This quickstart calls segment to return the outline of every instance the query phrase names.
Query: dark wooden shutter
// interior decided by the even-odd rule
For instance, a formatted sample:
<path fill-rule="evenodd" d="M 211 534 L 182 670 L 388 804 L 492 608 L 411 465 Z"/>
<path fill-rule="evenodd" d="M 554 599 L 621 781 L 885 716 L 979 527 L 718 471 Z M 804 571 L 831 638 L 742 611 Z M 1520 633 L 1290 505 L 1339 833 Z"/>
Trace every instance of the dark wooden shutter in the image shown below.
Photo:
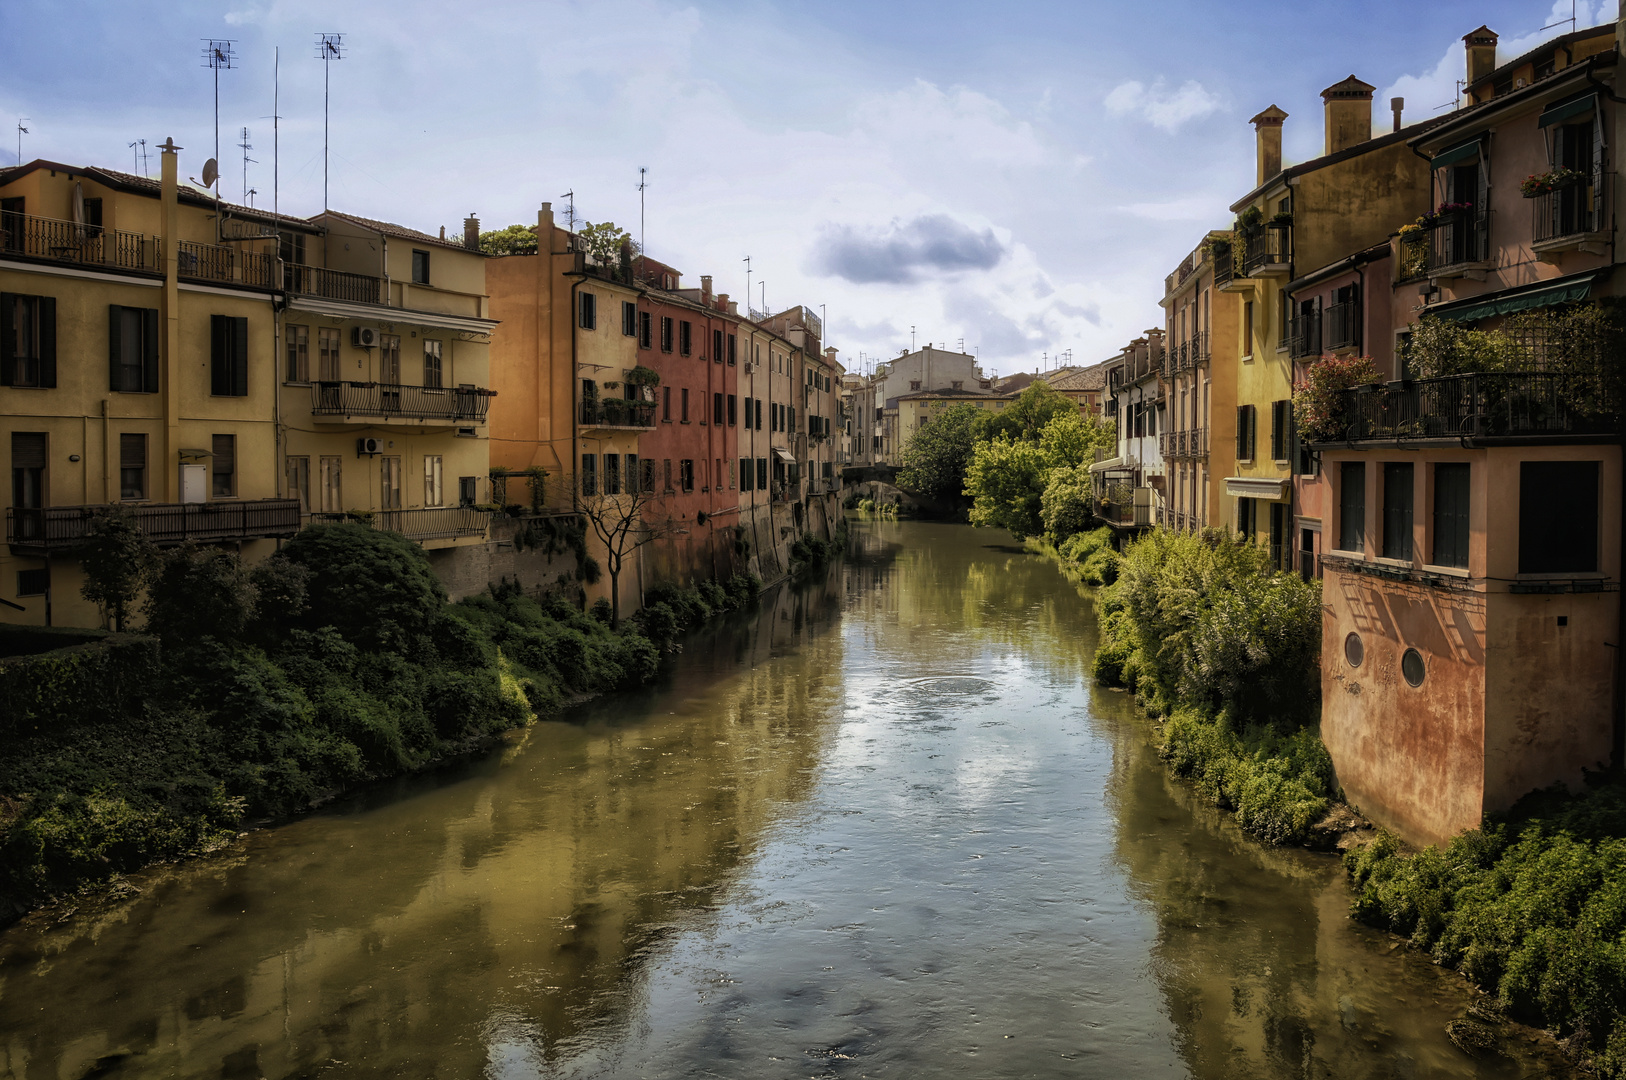
<path fill-rule="evenodd" d="M 1236 459 L 1245 461 L 1249 456 L 1246 451 L 1247 441 L 1247 421 L 1248 406 L 1237 406 L 1236 415 Z"/>
<path fill-rule="evenodd" d="M 145 469 L 147 461 L 147 435 L 125 433 L 120 435 L 120 467 L 124 469 Z"/>
<path fill-rule="evenodd" d="M 1434 507 L 1432 564 L 1462 568 L 1468 567 L 1470 465 L 1466 463 L 1441 463 L 1434 467 Z"/>
<path fill-rule="evenodd" d="M 11 465 L 13 469 L 42 469 L 46 467 L 47 447 L 47 433 L 23 432 L 13 432 L 11 436 Z"/>
<path fill-rule="evenodd" d="M 39 386 L 54 389 L 57 385 L 57 370 L 56 297 L 38 297 L 37 324 L 40 371 Z"/>
<path fill-rule="evenodd" d="M 109 342 L 110 390 L 116 392 L 124 389 L 121 383 L 121 363 L 122 319 L 123 307 L 119 305 L 109 305 Z"/>
<path fill-rule="evenodd" d="M 1598 569 L 1599 495 L 1599 461 L 1526 461 L 1521 463 L 1519 537 L 1519 573 L 1561 573 L 1592 572 Z"/>
<path fill-rule="evenodd" d="M 235 317 L 231 319 L 232 365 L 232 393 L 236 396 L 246 396 L 248 392 L 248 321 L 246 317 Z"/>
<path fill-rule="evenodd" d="M 142 361 L 143 383 L 143 392 L 154 393 L 159 392 L 159 311 L 155 309 L 143 309 L 143 352 Z"/>
<path fill-rule="evenodd" d="M 17 294 L 0 293 L 0 386 L 14 386 L 15 370 L 15 309 L 17 301 Z"/>
<path fill-rule="evenodd" d="M 227 396 L 231 395 L 230 376 L 230 320 L 228 316 L 213 314 L 211 318 L 211 394 L 217 396 Z"/>

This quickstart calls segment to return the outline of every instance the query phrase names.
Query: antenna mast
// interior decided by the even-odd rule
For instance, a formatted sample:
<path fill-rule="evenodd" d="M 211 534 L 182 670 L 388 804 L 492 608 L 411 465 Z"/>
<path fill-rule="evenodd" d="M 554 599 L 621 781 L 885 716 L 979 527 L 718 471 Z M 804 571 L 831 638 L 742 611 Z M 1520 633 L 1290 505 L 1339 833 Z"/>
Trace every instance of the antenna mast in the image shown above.
<path fill-rule="evenodd" d="M 32 118 L 18 118 L 17 126 L 18 140 L 18 148 L 17 153 L 18 165 L 23 164 L 22 153 L 22 135 L 32 132 L 24 124 Z"/>
<path fill-rule="evenodd" d="M 248 151 L 253 148 L 249 141 L 250 131 L 245 125 L 241 130 L 241 136 L 242 140 L 238 145 L 243 151 L 242 181 L 243 193 L 243 201 L 247 201 L 249 190 L 247 182 L 247 165 L 252 162 L 257 163 L 257 159 L 253 159 L 248 156 Z"/>
<path fill-rule="evenodd" d="M 208 43 L 205 55 L 206 65 L 213 71 L 214 91 L 214 156 L 218 169 L 219 152 L 219 71 L 233 69 L 236 56 L 234 49 L 235 39 L 207 39 Z"/>
<path fill-rule="evenodd" d="M 746 266 L 747 286 L 745 292 L 747 311 L 748 317 L 751 311 L 749 300 L 749 295 L 751 288 L 751 278 L 752 274 L 751 263 L 751 256 L 747 255 L 743 260 Z"/>
<path fill-rule="evenodd" d="M 342 33 L 324 33 L 317 36 L 318 56 L 324 63 L 324 212 L 329 208 L 329 105 L 330 61 L 343 59 L 343 48 Z"/>
<path fill-rule="evenodd" d="M 567 217 L 567 229 L 571 234 L 575 234 L 574 197 L 573 188 L 559 197 L 567 201 L 566 213 Z"/>
<path fill-rule="evenodd" d="M 638 189 L 640 196 L 640 238 L 639 242 L 641 254 L 645 251 L 645 200 L 644 193 L 647 186 L 647 168 L 641 166 L 639 170 L 640 178 Z"/>

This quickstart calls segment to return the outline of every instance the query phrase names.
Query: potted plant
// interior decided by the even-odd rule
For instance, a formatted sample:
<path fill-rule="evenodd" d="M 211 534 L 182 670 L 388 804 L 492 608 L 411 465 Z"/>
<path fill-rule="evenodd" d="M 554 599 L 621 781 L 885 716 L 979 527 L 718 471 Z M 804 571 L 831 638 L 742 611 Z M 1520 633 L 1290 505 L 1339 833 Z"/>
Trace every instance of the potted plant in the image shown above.
<path fill-rule="evenodd" d="M 1531 174 L 1520 183 L 1521 195 L 1528 200 L 1571 186 L 1586 182 L 1588 178 L 1587 174 L 1580 171 L 1564 167 L 1560 167 L 1545 173 Z"/>

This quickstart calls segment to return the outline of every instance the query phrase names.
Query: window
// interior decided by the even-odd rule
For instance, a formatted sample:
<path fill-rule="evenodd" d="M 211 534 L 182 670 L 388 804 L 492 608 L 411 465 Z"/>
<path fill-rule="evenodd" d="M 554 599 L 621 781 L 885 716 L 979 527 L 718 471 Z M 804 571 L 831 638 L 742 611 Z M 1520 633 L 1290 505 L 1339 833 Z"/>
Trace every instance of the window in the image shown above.
<path fill-rule="evenodd" d="M 737 361 L 737 335 L 730 334 L 728 337 L 727 350 L 727 363 L 731 366 L 735 365 Z"/>
<path fill-rule="evenodd" d="M 430 277 L 430 252 L 414 248 L 412 256 L 411 279 L 413 283 L 429 285 Z"/>
<path fill-rule="evenodd" d="M 1411 560 L 1413 552 L 1413 465 L 1409 463 L 1386 462 L 1383 466 L 1383 535 L 1382 554 L 1384 558 L 1406 561 Z"/>
<path fill-rule="evenodd" d="M 216 396 L 246 396 L 248 392 L 248 333 L 246 317 L 211 315 L 211 395 Z"/>
<path fill-rule="evenodd" d="M 1272 401 L 1271 456 L 1274 461 L 1284 461 L 1288 459 L 1290 451 L 1292 414 L 1291 413 L 1291 400 L 1283 400 Z"/>
<path fill-rule="evenodd" d="M 236 456 L 236 436 L 231 434 L 214 434 L 211 438 L 211 460 L 212 498 L 231 498 L 237 495 Z"/>
<path fill-rule="evenodd" d="M 763 427 L 763 415 L 762 402 L 759 398 L 756 403 L 755 414 L 755 429 L 760 431 Z"/>
<path fill-rule="evenodd" d="M 1594 572 L 1598 569 L 1599 491 L 1599 463 L 1595 461 L 1527 461 L 1520 464 L 1519 574 Z"/>
<path fill-rule="evenodd" d="M 424 455 L 424 489 L 423 502 L 426 507 L 438 507 L 443 505 L 443 459 L 441 455 Z"/>
<path fill-rule="evenodd" d="M 158 309 L 132 308 L 110 305 L 109 357 L 110 361 L 110 387 L 113 392 L 139 393 L 155 393 L 159 391 L 158 360 Z"/>
<path fill-rule="evenodd" d="M 16 594 L 19 598 L 29 596 L 42 596 L 47 594 L 49 590 L 49 566 L 45 567 L 25 570 L 19 570 L 17 574 L 17 589 Z"/>
<path fill-rule="evenodd" d="M 739 491 L 746 492 L 753 490 L 754 468 L 749 459 L 742 459 L 739 477 Z"/>
<path fill-rule="evenodd" d="M 663 397 L 663 413 L 662 418 L 664 422 L 671 422 L 672 418 L 671 413 L 671 386 L 662 387 Z"/>
<path fill-rule="evenodd" d="M 638 313 L 634 302 L 622 301 L 622 332 L 624 336 L 637 336 L 639 329 Z"/>
<path fill-rule="evenodd" d="M 1344 653 L 1346 661 L 1352 668 L 1359 668 L 1364 660 L 1364 648 L 1362 640 L 1358 633 L 1352 631 L 1346 635 L 1344 646 Z"/>
<path fill-rule="evenodd" d="M 286 339 L 286 363 L 285 380 L 294 383 L 306 383 L 310 381 L 309 356 L 309 327 L 302 325 L 287 325 L 285 329 Z"/>
<path fill-rule="evenodd" d="M 721 458 L 715 459 L 714 469 L 711 477 L 713 486 L 720 490 L 723 488 L 723 463 Z"/>
<path fill-rule="evenodd" d="M 1256 434 L 1256 411 L 1254 405 L 1243 405 L 1237 407 L 1237 447 L 1236 456 L 1239 461 L 1252 461 L 1254 457 Z"/>
<path fill-rule="evenodd" d="M 663 459 L 663 492 L 670 493 L 674 490 L 673 483 L 673 472 L 671 459 Z"/>
<path fill-rule="evenodd" d="M 478 476 L 461 476 L 459 480 L 459 506 L 471 507 L 477 504 Z"/>
<path fill-rule="evenodd" d="M 1254 301 L 1244 301 L 1243 308 L 1243 334 L 1242 345 L 1244 357 L 1251 357 L 1253 350 L 1254 326 Z"/>
<path fill-rule="evenodd" d="M 43 534 L 43 514 L 36 513 L 46 505 L 46 471 L 48 459 L 48 434 L 41 432 L 13 432 L 11 437 L 12 501 L 18 540 L 42 538 Z"/>
<path fill-rule="evenodd" d="M 441 340 L 433 340 L 425 339 L 424 344 L 424 364 L 423 387 L 439 389 L 443 387 L 442 344 Z"/>
<path fill-rule="evenodd" d="M 1466 463 L 1441 463 L 1434 466 L 1433 514 L 1433 541 L 1431 561 L 1433 565 L 1463 568 L 1468 567 L 1470 465 Z"/>
<path fill-rule="evenodd" d="M 401 458 L 397 456 L 386 456 L 378 459 L 380 466 L 380 509 L 386 511 L 396 511 L 402 509 L 402 485 Z"/>
<path fill-rule="evenodd" d="M 680 483 L 682 492 L 693 492 L 695 485 L 695 476 L 694 461 L 690 459 L 683 459 L 679 461 Z"/>
<path fill-rule="evenodd" d="M 341 378 L 339 351 L 340 347 L 340 331 L 336 328 L 323 328 L 318 330 L 319 376 L 321 381 L 336 382 Z"/>
<path fill-rule="evenodd" d="M 910 387 L 911 391 L 919 391 L 921 388 L 921 380 L 912 380 L 910 383 Z"/>
<path fill-rule="evenodd" d="M 103 199 L 99 197 L 83 198 L 83 218 L 88 236 L 97 237 L 102 234 L 103 220 Z"/>
<path fill-rule="evenodd" d="M 636 494 L 641 490 L 640 483 L 641 478 L 638 454 L 627 454 L 625 458 L 625 490 L 630 494 Z"/>
<path fill-rule="evenodd" d="M 951 383 L 952 390 L 958 391 L 963 389 L 963 381 L 956 380 Z"/>
<path fill-rule="evenodd" d="M 310 498 L 310 461 L 308 456 L 291 456 L 285 460 L 287 497 L 299 499 L 301 513 L 309 513 L 312 508 Z"/>
<path fill-rule="evenodd" d="M 321 511 L 325 513 L 334 513 L 341 512 L 343 508 L 342 495 L 342 457 L 321 457 L 319 461 L 321 490 Z"/>
<path fill-rule="evenodd" d="M 722 329 L 713 329 L 713 351 L 712 360 L 716 363 L 722 363 L 724 350 L 723 341 L 724 335 Z"/>
<path fill-rule="evenodd" d="M 727 422 L 729 426 L 736 426 L 737 422 L 737 410 L 738 400 L 737 396 L 730 393 L 727 397 Z"/>
<path fill-rule="evenodd" d="M 1343 462 L 1340 467 L 1339 502 L 1339 549 L 1346 551 L 1363 553 L 1365 538 L 1365 462 Z"/>
<path fill-rule="evenodd" d="M 744 425 L 748 430 L 753 427 L 753 397 L 745 397 L 743 401 L 744 417 Z"/>
<path fill-rule="evenodd" d="M 400 353 L 401 338 L 397 335 L 380 335 L 380 382 L 392 386 L 398 386 L 401 382 Z"/>
<path fill-rule="evenodd" d="M 692 325 L 687 319 L 679 322 L 679 355 L 688 356 L 692 354 Z"/>
<path fill-rule="evenodd" d="M 724 395 L 720 392 L 713 392 L 713 423 L 721 427 L 725 422 L 725 412 Z"/>
<path fill-rule="evenodd" d="M 641 461 L 642 483 L 642 490 L 647 493 L 652 493 L 656 491 L 655 461 L 649 459 Z"/>
<path fill-rule="evenodd" d="M 766 490 L 768 487 L 768 463 L 766 458 L 756 458 L 756 485 L 759 490 Z"/>
<path fill-rule="evenodd" d="M 1420 687 L 1426 677 L 1426 665 L 1420 652 L 1414 648 L 1408 648 L 1403 654 L 1401 667 L 1403 676 L 1408 684 L 1414 688 Z"/>
<path fill-rule="evenodd" d="M 56 383 L 56 299 L 52 297 L 0 293 L 0 386 L 54 388 Z"/>
<path fill-rule="evenodd" d="M 583 454 L 581 468 L 581 494 L 585 496 L 597 495 L 597 456 L 593 454 Z"/>
<path fill-rule="evenodd" d="M 146 434 L 122 433 L 119 438 L 120 466 L 120 499 L 125 500 L 144 500 L 147 496 L 147 438 Z"/>
<path fill-rule="evenodd" d="M 667 353 L 673 352 L 673 318 L 662 316 L 660 322 L 660 350 Z"/>
<path fill-rule="evenodd" d="M 621 495 L 621 456 L 616 453 L 605 453 L 603 457 L 603 487 L 605 495 Z"/>
<path fill-rule="evenodd" d="M 690 421 L 689 410 L 689 400 L 690 392 L 689 388 L 682 388 L 680 392 L 681 394 L 681 408 L 680 421 L 687 424 Z"/>
<path fill-rule="evenodd" d="M 596 294 L 584 291 L 578 294 L 578 324 L 580 328 L 590 330 L 596 329 Z"/>
<path fill-rule="evenodd" d="M 651 348 L 652 339 L 651 334 L 651 315 L 646 312 L 640 312 L 638 316 L 638 327 L 639 347 L 645 349 Z"/>
<path fill-rule="evenodd" d="M 1248 497 L 1237 498 L 1238 532 L 1244 539 L 1252 540 L 1257 528 L 1256 511 L 1256 501 Z"/>
<path fill-rule="evenodd" d="M 304 234 L 290 233 L 285 233 L 280 236 L 279 243 L 279 255 L 283 262 L 296 265 L 303 265 L 306 260 L 305 244 L 306 238 Z"/>

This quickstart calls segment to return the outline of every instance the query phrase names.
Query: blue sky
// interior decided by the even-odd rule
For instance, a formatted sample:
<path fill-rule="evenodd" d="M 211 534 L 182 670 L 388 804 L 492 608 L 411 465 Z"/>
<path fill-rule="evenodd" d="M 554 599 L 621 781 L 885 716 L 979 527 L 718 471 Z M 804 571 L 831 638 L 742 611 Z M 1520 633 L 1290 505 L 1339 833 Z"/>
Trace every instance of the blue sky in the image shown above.
<path fill-rule="evenodd" d="M 638 167 L 648 167 L 648 253 L 739 298 L 748 254 L 769 308 L 828 305 L 829 338 L 850 365 L 926 341 L 966 346 L 997 371 L 1033 370 L 1045 353 L 1094 362 L 1160 320 L 1161 279 L 1253 183 L 1252 115 L 1273 102 L 1289 112 L 1284 138 L 1289 161 L 1316 156 L 1322 143 L 1320 90 L 1352 73 L 1379 87 L 1374 126 L 1387 130 L 1387 98 L 1404 94 L 1410 120 L 1451 102 L 1463 65 L 1461 36 L 1485 22 L 1501 35 L 1503 59 L 1567 28 L 1571 0 L 1479 3 L 972 3 L 967 0 L 807 3 L 598 0 L 568 3 L 343 3 L 290 0 L 97 4 L 6 0 L 0 74 L 0 164 L 14 160 L 16 117 L 29 117 L 22 156 L 132 169 L 131 140 L 181 143 L 183 175 L 199 176 L 214 141 L 212 81 L 200 58 L 204 38 L 237 38 L 238 69 L 221 74 L 222 193 L 235 198 L 243 187 L 239 129 L 250 127 L 257 205 L 272 198 L 272 48 L 281 45 L 280 199 L 283 210 L 306 215 L 322 207 L 322 68 L 312 44 L 320 31 L 344 32 L 349 55 L 333 67 L 331 204 L 338 209 L 456 233 L 472 211 L 489 227 L 534 219 L 539 204 L 574 190 L 578 217 L 638 228 Z M 1614 15 L 1610 0 L 1575 0 L 1582 27 Z"/>

